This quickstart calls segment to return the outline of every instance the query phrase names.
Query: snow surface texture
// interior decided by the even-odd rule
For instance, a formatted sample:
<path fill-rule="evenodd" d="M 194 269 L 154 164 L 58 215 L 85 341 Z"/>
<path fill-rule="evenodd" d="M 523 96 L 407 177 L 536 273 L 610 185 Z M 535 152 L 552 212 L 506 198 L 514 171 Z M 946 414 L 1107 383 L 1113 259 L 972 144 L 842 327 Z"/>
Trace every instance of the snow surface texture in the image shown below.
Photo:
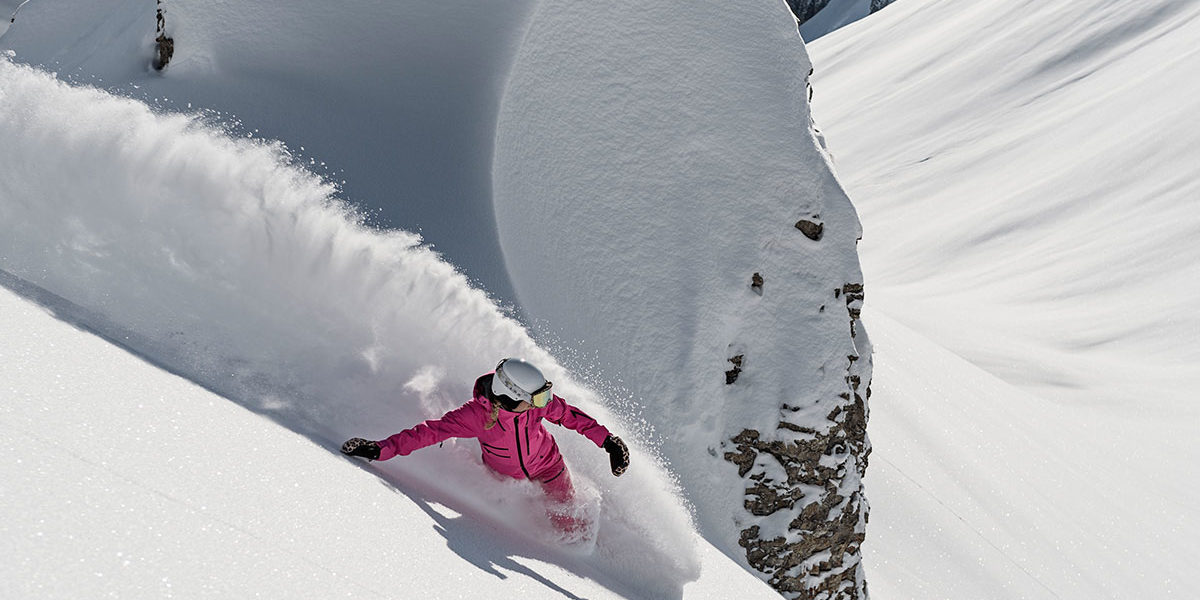
<path fill-rule="evenodd" d="M 681 15 L 675 2 L 638 2 L 636 11 L 623 4 L 542 2 L 519 51 L 501 104 L 495 153 L 494 184 L 500 239 L 521 307 L 564 345 L 578 352 L 647 406 L 643 414 L 698 513 L 702 532 L 726 553 L 746 559 L 745 543 L 782 538 L 790 545 L 804 541 L 796 526 L 801 510 L 829 500 L 830 520 L 845 510 L 852 522 L 842 535 L 852 537 L 864 513 L 858 479 L 865 439 L 820 448 L 821 464 L 839 475 L 805 488 L 798 499 L 778 503 L 746 493 L 746 488 L 769 485 L 783 497 L 798 493 L 797 478 L 766 452 L 757 454 L 729 441 L 745 431 L 783 447 L 835 426 L 831 411 L 853 400 L 847 373 L 852 360 L 870 353 L 864 334 L 855 348 L 843 287 L 861 281 L 855 248 L 859 227 L 855 212 L 813 137 L 806 100 L 809 63 L 786 6 L 777 2 L 695 5 Z M 812 554 L 769 574 L 776 583 L 796 589 L 816 587 L 833 570 L 848 573 L 848 587 L 861 586 L 856 547 L 844 557 Z M 823 222 L 823 238 L 811 240 L 794 226 L 800 218 Z M 755 465 L 744 481 L 726 453 L 740 453 Z M 726 373 L 737 355 L 743 356 L 739 379 L 727 386 Z M 756 272 L 764 279 L 760 294 L 750 287 Z"/>
<path fill-rule="evenodd" d="M 906 0 L 810 45 L 816 67 L 814 111 L 864 221 L 863 262 L 870 288 L 867 316 L 879 350 L 871 434 L 876 449 L 867 486 L 873 508 L 865 551 L 872 590 L 889 597 L 1091 598 L 1199 597 L 1200 486 L 1194 476 L 1199 455 L 1200 409 L 1195 402 L 1200 380 L 1200 178 L 1200 51 L 1200 3 L 1193 0 L 1011 2 Z"/>
<path fill-rule="evenodd" d="M 226 122 L 240 122 L 245 134 L 284 141 L 309 168 L 338 183 L 340 197 L 351 198 L 373 224 L 416 232 L 497 299 L 511 303 L 512 294 L 499 250 L 490 196 L 491 153 L 496 109 L 514 47 L 518 44 L 532 0 L 481 3 L 469 0 L 412 1 L 358 0 L 351 2 L 213 0 L 202 2 L 165 2 L 167 31 L 175 40 L 175 57 L 163 74 L 149 70 L 155 35 L 154 3 L 143 0 L 35 0 L 24 7 L 0 46 L 18 51 L 18 60 L 57 72 L 62 78 L 91 84 L 171 110 L 191 112 L 193 107 Z"/>
<path fill-rule="evenodd" d="M 379 438 L 466 401 L 474 377 L 492 367 L 496 356 L 523 355 L 543 364 L 565 396 L 620 432 L 627 428 L 591 391 L 577 384 L 482 294 L 408 232 L 377 233 L 358 224 L 353 213 L 331 199 L 332 187 L 293 165 L 282 146 L 231 137 L 183 115 L 157 115 L 144 104 L 86 88 L 72 87 L 5 59 L 0 61 L 0 158 L 0 264 L 5 283 L 165 369 L 181 375 L 330 449 L 352 434 Z M 597 549 L 590 559 L 540 555 L 621 595 L 653 597 L 707 594 L 687 585 L 701 576 L 702 546 L 666 472 L 633 439 L 635 467 L 619 480 L 610 476 L 605 454 L 578 435 L 557 436 L 580 485 L 602 496 L 603 512 Z M 439 502 L 510 535 L 532 527 L 521 519 L 529 486 L 489 478 L 472 442 L 446 445 L 373 467 L 417 504 Z M 268 441 L 231 462 L 273 471 L 297 440 L 281 449 Z M 37 553 L 7 585 L 20 585 L 30 571 L 59 569 L 54 553 Z M 73 430 L 50 427 L 34 434 L 45 440 L 75 440 Z M 6 555 L 25 554 L 30 537 L 4 537 Z M 304 519 L 336 538 L 343 525 L 314 515 Z M 56 498 L 63 489 L 43 479 L 26 492 Z M 37 390 L 30 390 L 19 410 L 25 415 L 39 411 Z M 6 520 L 20 520 L 26 503 L 5 502 Z M 57 397 L 62 411 L 83 400 L 66 391 Z M 432 542 L 427 533 L 404 547 L 413 554 Z M 99 512 L 121 503 L 97 490 Z M 64 468 L 81 469 L 77 454 L 65 453 Z M 768 589 L 756 582 L 737 594 Z M 428 529 L 394 531 L 402 538 Z M 482 555 L 457 549 L 470 562 Z M 107 443 L 102 426 L 92 439 Z M 204 443 L 221 445 L 219 433 Z M 357 516 L 374 522 L 373 510 Z"/>
<path fill-rule="evenodd" d="M 660 597 L 607 575 L 589 563 L 517 537 L 453 506 L 462 504 L 410 480 L 383 483 L 374 467 L 358 468 L 317 445 L 183 379 L 168 374 L 68 323 L 80 314 L 42 294 L 33 293 L 42 304 L 56 305 L 55 314 L 0 288 L 0 369 L 5 401 L 0 407 L 0 511 L 0 595 L 7 599 L 216 597 L 325 598 L 569 598 Z M 773 598 L 774 593 L 707 544 L 700 544 L 701 577 L 681 589 L 686 598 Z"/>

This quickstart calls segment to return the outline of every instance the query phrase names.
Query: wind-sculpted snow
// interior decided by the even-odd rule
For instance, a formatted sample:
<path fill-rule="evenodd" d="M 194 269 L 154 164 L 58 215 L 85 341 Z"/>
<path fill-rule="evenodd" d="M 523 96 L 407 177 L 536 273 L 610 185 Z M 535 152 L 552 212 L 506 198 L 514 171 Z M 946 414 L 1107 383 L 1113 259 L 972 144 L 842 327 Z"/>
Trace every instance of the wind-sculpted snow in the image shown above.
<path fill-rule="evenodd" d="M 563 394 L 621 433 L 626 428 L 595 393 L 575 383 L 523 330 L 412 233 L 370 230 L 333 195 L 333 186 L 290 163 L 288 150 L 280 144 L 232 137 L 187 115 L 156 114 L 143 104 L 93 89 L 69 86 L 48 75 L 0 58 L 0 265 L 10 283 L 82 327 L 99 332 L 150 361 L 193 380 L 328 447 L 351 435 L 380 438 L 466 401 L 472 381 L 504 355 L 523 355 L 544 364 Z M 670 478 L 649 454 L 635 450 L 634 466 L 621 480 L 610 477 L 604 453 L 579 436 L 567 431 L 557 436 L 584 492 L 603 497 L 599 545 L 588 567 L 617 575 L 633 589 L 654 596 L 678 595 L 683 583 L 697 576 L 693 529 Z M 474 443 L 451 443 L 379 465 L 385 476 L 409 489 L 501 525 L 511 521 L 505 510 L 523 505 L 526 487 L 492 480 L 480 464 Z"/>
<path fill-rule="evenodd" d="M 867 231 L 860 250 L 871 294 L 865 319 L 882 330 L 872 424 L 872 518 L 865 550 L 872 590 L 883 597 L 1199 598 L 1200 485 L 1196 485 L 1200 422 L 1196 390 L 1200 383 L 1200 209 L 1200 119 L 1200 2 L 1193 0 L 1090 0 L 942 2 L 905 0 L 813 43 L 814 109 Z M 1000 403 L 1019 418 L 996 415 Z M 1067 458 L 1062 468 L 1043 462 Z"/>
<path fill-rule="evenodd" d="M 750 567 L 788 597 L 813 597 L 842 586 L 846 598 L 866 596 L 856 553 L 866 514 L 859 477 L 866 464 L 865 401 L 869 384 L 870 347 L 857 316 L 864 292 L 855 247 L 860 231 L 856 213 L 816 141 L 808 116 L 806 80 L 810 65 L 788 9 L 780 2 L 696 5 L 681 13 L 676 2 L 640 2 L 635 12 L 619 5 L 546 0 L 535 12 L 510 74 L 498 117 L 493 178 L 501 245 L 521 307 L 574 346 L 595 354 L 610 380 L 620 379 L 646 406 L 645 417 L 663 437 L 663 452 L 679 475 L 706 538 Z M 821 231 L 807 236 L 797 224 L 805 219 Z"/>

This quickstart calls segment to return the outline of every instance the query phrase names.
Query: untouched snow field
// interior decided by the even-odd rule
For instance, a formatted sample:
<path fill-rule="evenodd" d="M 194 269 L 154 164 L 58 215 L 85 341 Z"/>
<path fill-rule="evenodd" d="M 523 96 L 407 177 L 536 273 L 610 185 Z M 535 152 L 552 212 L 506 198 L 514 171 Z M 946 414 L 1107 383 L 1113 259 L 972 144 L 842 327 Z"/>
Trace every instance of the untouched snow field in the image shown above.
<path fill-rule="evenodd" d="M 865 318 L 878 348 L 870 431 L 874 449 L 866 483 L 873 510 L 864 551 L 871 590 L 887 598 L 1200 598 L 1200 484 L 1195 477 L 1200 456 L 1200 311 L 1200 61 L 1200 3 L 1193 0 L 1036 2 L 901 0 L 883 11 L 809 45 L 815 66 L 813 110 L 865 227 L 861 253 L 868 286 Z"/>

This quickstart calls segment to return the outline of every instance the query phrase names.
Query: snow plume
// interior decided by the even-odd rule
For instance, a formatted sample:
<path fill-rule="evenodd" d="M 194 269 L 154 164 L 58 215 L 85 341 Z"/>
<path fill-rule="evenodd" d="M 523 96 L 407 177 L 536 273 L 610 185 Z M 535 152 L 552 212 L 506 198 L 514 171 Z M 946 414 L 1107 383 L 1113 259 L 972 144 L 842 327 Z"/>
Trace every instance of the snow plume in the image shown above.
<path fill-rule="evenodd" d="M 563 394 L 620 432 L 623 427 L 595 393 L 575 383 L 523 330 L 412 233 L 375 231 L 361 225 L 357 215 L 336 199 L 334 187 L 292 164 L 283 145 L 234 138 L 189 116 L 153 113 L 146 105 L 89 88 L 72 87 L 0 56 L 0 266 L 7 282 L 83 328 L 96 331 L 156 364 L 187 377 L 334 450 L 337 442 L 351 435 L 380 438 L 466 401 L 475 377 L 493 367 L 499 357 L 519 354 L 543 364 Z M 616 575 L 639 593 L 660 597 L 679 596 L 683 583 L 698 577 L 693 530 L 668 474 L 633 440 L 635 467 L 619 480 L 609 475 L 606 455 L 577 435 L 558 435 L 580 487 L 602 498 L 603 514 L 596 554 L 585 562 L 559 557 L 581 571 L 596 569 Z M 473 443 L 450 443 L 375 467 L 409 494 L 432 498 L 505 528 L 504 512 L 523 505 L 526 488 L 488 478 Z"/>

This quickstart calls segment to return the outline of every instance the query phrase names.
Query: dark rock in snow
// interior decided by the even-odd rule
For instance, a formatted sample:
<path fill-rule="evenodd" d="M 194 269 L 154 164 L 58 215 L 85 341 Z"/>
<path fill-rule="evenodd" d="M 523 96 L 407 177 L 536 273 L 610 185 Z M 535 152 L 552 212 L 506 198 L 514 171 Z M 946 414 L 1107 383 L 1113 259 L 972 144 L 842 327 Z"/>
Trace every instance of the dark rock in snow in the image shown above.
<path fill-rule="evenodd" d="M 174 49 L 174 40 L 166 34 L 166 29 L 165 16 L 163 8 L 163 0 L 157 0 L 156 17 L 156 24 L 155 56 L 153 62 L 153 66 L 155 70 L 163 70 L 173 57 Z"/>
<path fill-rule="evenodd" d="M 808 238 L 815 241 L 819 241 L 823 234 L 823 223 L 819 223 L 803 219 L 795 223 L 795 227 L 801 231 Z"/>
<path fill-rule="evenodd" d="M 803 23 L 813 16 L 830 3 L 830 0 L 786 0 L 787 4 L 799 22 Z"/>
<path fill-rule="evenodd" d="M 736 381 L 742 370 L 744 355 L 739 354 L 727 360 L 733 364 L 733 368 L 725 372 L 727 385 L 734 383 Z"/>
<path fill-rule="evenodd" d="M 869 511 L 861 487 L 871 449 L 866 433 L 871 364 L 870 355 L 846 354 L 844 388 L 830 404 L 832 408 L 817 428 L 801 425 L 789 419 L 808 423 L 802 413 L 786 404 L 781 406 L 780 420 L 774 432 L 745 429 L 728 441 L 734 449 L 725 453 L 723 458 L 737 466 L 739 475 L 746 482 L 744 508 L 751 516 L 764 517 L 783 512 L 788 521 L 786 536 L 750 523 L 741 532 L 739 541 L 751 566 L 767 575 L 767 582 L 788 599 L 859 600 L 866 598 L 860 556 Z M 861 283 L 847 283 L 834 290 L 836 299 L 844 295 L 853 338 L 865 290 Z M 731 359 L 736 369 L 727 373 L 727 384 L 733 381 L 744 357 L 740 354 Z"/>

